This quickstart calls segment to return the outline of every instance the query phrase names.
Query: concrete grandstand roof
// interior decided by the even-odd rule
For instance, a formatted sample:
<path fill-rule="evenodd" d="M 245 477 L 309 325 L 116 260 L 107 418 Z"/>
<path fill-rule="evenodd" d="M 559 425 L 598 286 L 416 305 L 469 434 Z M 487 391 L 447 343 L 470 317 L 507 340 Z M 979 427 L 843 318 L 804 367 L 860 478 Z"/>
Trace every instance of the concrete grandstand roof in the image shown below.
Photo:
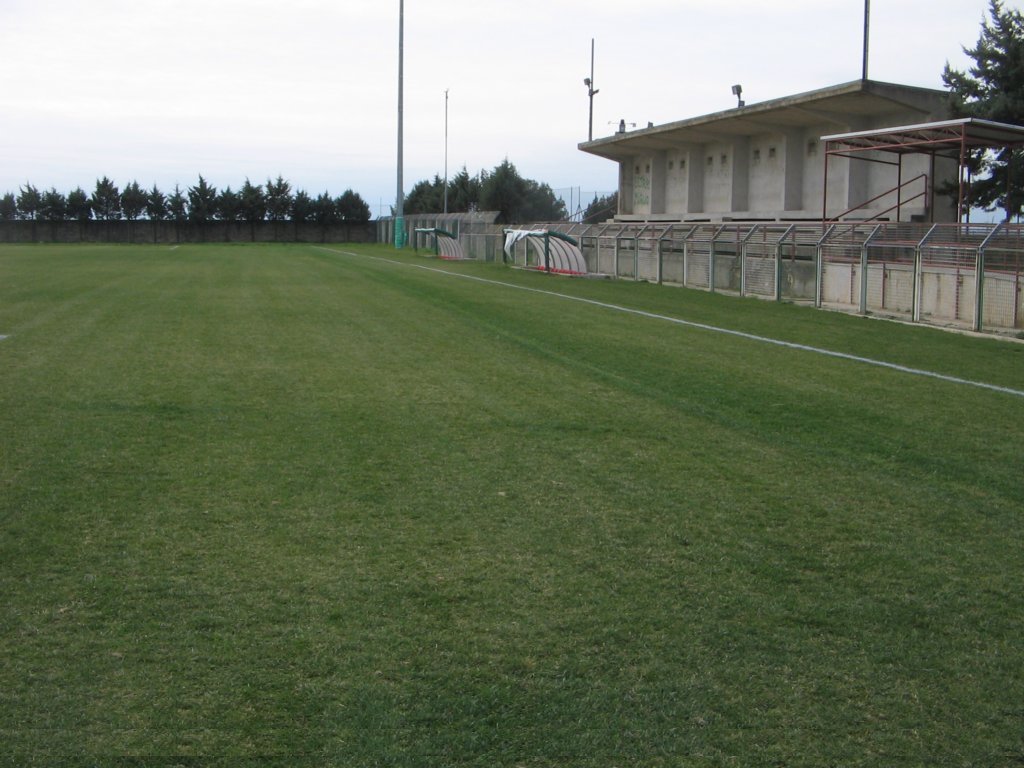
<path fill-rule="evenodd" d="M 858 80 L 847 83 L 657 126 L 619 133 L 612 136 L 579 144 L 580 150 L 616 161 L 647 153 L 768 132 L 782 132 L 830 123 L 840 129 L 847 129 L 861 118 L 891 111 L 911 109 L 927 116 L 943 108 L 949 95 L 944 91 L 866 80 Z"/>

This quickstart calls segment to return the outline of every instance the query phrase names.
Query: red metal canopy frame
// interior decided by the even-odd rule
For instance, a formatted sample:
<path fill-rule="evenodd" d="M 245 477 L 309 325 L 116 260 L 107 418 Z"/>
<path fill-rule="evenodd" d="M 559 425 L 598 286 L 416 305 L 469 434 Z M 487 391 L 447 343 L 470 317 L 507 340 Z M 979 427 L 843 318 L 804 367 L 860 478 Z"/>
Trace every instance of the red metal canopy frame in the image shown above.
<path fill-rule="evenodd" d="M 926 154 L 931 156 L 930 187 L 915 197 L 931 193 L 928 208 L 934 220 L 934 207 L 935 159 L 940 156 L 957 160 L 959 169 L 958 222 L 965 221 L 965 213 L 969 215 L 968 195 L 969 183 L 967 163 L 970 151 L 994 149 L 1014 149 L 1024 146 L 1024 127 L 971 118 L 960 119 L 832 135 L 820 137 L 825 144 L 822 222 L 828 221 L 828 170 L 830 157 L 837 156 L 897 166 L 897 187 L 849 210 L 834 218 L 838 219 L 849 213 L 895 191 L 897 195 L 896 218 L 898 222 L 902 205 L 903 172 L 902 161 L 905 154 Z M 860 155 L 871 151 L 889 153 L 898 156 L 895 161 Z"/>

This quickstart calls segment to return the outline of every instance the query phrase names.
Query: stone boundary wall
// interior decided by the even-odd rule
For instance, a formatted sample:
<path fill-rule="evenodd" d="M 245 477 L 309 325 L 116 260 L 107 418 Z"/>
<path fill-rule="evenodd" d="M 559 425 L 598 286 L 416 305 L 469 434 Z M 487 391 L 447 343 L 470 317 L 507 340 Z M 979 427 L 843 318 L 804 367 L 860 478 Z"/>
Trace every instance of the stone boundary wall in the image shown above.
<path fill-rule="evenodd" d="M 266 221 L 253 224 L 242 222 L 212 222 L 202 225 L 191 223 L 180 224 L 142 220 L 132 222 L 124 221 L 53 222 L 20 220 L 16 221 L 0 221 L 0 243 L 101 243 L 146 244 L 277 242 L 321 243 L 346 242 L 371 243 L 377 240 L 376 223 L 320 225 L 315 223 L 274 222 Z"/>

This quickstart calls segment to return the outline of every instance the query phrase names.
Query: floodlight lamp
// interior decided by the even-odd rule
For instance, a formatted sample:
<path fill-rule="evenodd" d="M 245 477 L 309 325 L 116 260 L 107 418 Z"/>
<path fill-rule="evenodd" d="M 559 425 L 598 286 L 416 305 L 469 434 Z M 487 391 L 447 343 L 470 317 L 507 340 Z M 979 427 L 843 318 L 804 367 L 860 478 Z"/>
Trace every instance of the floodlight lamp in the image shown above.
<path fill-rule="evenodd" d="M 588 77 L 584 79 L 583 83 L 584 81 L 585 86 L 590 87 L 592 83 L 591 79 Z"/>
<path fill-rule="evenodd" d="M 731 87 L 732 94 L 738 97 L 742 94 L 742 85 L 736 84 Z"/>

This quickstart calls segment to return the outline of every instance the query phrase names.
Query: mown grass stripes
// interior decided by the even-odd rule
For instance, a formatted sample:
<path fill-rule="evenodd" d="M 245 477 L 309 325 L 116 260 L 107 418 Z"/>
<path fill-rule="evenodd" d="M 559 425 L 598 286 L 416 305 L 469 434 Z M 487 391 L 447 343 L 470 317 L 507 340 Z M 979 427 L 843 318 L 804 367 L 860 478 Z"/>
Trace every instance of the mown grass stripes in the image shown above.
<path fill-rule="evenodd" d="M 179 249 L 0 247 L 0 429 L 0 736 L 13 763 L 160 764 L 168 758 L 222 765 L 814 765 L 1010 764 L 1021 759 L 1021 607 L 1024 407 L 1018 399 L 561 301 L 300 246 L 184 246 Z M 1020 345 L 668 288 L 556 280 L 482 264 L 451 264 L 442 268 L 1014 387 L 1024 380 Z M 379 247 L 359 251 L 421 265 L 420 258 Z"/>

